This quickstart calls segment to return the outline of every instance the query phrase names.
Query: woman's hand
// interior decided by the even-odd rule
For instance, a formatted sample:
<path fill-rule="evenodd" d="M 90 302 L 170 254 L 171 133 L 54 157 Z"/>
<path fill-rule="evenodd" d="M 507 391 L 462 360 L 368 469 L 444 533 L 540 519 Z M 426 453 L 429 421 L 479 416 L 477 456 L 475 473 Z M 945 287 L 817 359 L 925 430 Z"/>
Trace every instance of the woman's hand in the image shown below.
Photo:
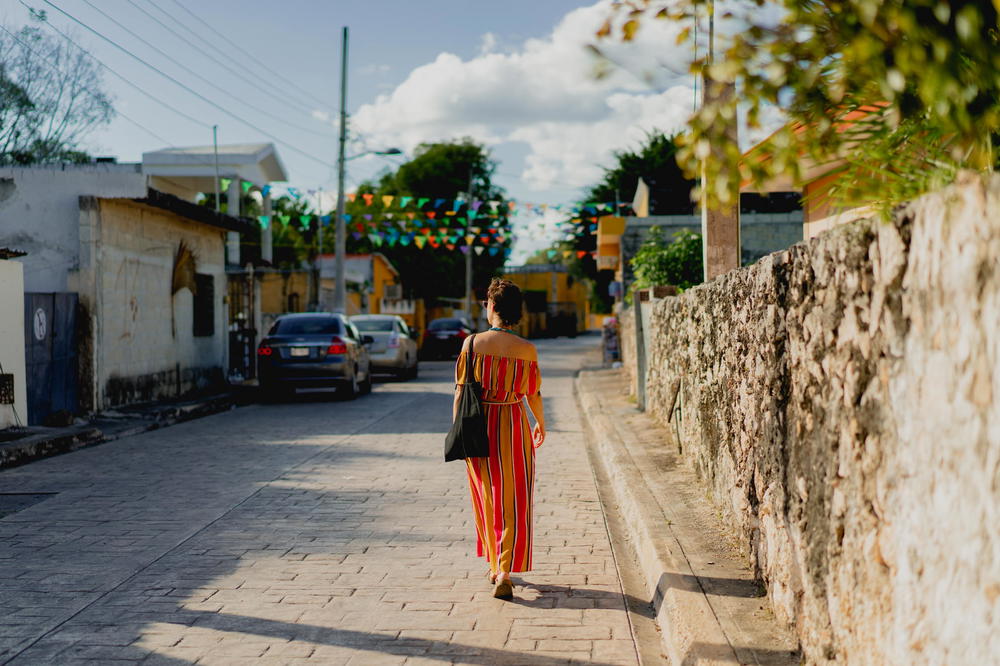
<path fill-rule="evenodd" d="M 540 447 L 544 441 L 546 434 L 544 425 L 537 422 L 532 431 L 532 437 L 533 447 L 536 449 Z"/>

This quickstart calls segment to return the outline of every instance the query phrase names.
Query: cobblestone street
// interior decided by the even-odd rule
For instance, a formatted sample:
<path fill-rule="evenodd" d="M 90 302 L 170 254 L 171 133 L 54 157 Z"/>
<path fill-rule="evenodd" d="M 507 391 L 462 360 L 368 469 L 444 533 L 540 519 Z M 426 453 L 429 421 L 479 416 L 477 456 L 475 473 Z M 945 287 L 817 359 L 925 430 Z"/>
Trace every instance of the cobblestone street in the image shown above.
<path fill-rule="evenodd" d="M 402 663 L 553 664 L 574 660 L 608 664 L 635 664 L 638 658 L 572 391 L 572 375 L 594 351 L 595 337 L 540 342 L 549 437 L 539 452 L 534 572 L 515 576 L 515 601 L 493 600 L 484 562 L 475 557 L 475 537 L 463 464 L 441 462 L 443 435 L 450 421 L 451 363 L 424 363 L 418 381 L 378 383 L 373 394 L 354 402 L 333 401 L 324 395 L 300 395 L 295 402 L 253 406 L 0 472 L 2 493 L 32 494 L 33 504 L 0 519 L 0 664 L 29 664 L 130 661 L 169 664 L 269 663 L 390 664 Z"/>

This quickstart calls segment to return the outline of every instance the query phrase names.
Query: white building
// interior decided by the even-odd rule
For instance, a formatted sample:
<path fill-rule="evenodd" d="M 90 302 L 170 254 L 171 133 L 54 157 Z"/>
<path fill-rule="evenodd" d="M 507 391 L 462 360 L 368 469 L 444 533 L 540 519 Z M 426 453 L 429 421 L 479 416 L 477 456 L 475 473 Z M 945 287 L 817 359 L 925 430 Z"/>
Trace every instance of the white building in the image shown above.
<path fill-rule="evenodd" d="M 53 341 L 29 341 L 26 364 L 29 422 L 40 423 L 48 409 L 89 412 L 133 402 L 173 397 L 223 383 L 229 368 L 230 323 L 227 299 L 231 280 L 244 281 L 239 254 L 240 234 L 256 233 L 255 224 L 193 203 L 199 191 L 214 191 L 214 179 L 202 173 L 205 149 L 182 149 L 169 165 L 171 151 L 148 154 L 151 164 L 103 164 L 0 168 L 0 247 L 11 246 L 28 253 L 16 260 L 23 266 L 25 307 L 60 325 L 53 328 Z M 220 147 L 220 175 L 231 178 L 229 210 L 239 211 L 239 196 L 250 187 L 265 189 L 271 177 L 286 178 L 273 148 L 267 144 L 255 148 L 236 146 L 225 160 L 226 147 Z M 78 389 L 69 408 L 52 392 L 66 391 L 67 383 Z M 76 374 L 76 382 L 66 382 L 65 374 Z"/>

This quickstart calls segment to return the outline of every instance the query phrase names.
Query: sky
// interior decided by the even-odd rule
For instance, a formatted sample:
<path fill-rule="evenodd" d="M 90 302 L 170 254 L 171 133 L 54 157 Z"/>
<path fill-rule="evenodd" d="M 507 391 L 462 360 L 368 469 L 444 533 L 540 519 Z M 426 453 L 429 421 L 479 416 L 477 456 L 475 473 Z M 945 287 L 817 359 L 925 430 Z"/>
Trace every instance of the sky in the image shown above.
<path fill-rule="evenodd" d="M 156 100 L 106 70 L 104 80 L 120 116 L 88 138 L 85 148 L 95 155 L 113 155 L 123 162 L 140 161 L 142 152 L 172 146 L 211 145 L 213 124 L 219 126 L 219 144 L 273 141 L 289 173 L 289 185 L 304 191 L 323 189 L 331 198 L 336 189 L 337 127 L 342 25 L 350 28 L 348 107 L 352 140 L 348 155 L 396 147 L 411 156 L 419 143 L 469 137 L 486 144 L 499 164 L 495 181 L 520 202 L 563 204 L 579 201 L 585 188 L 600 179 L 603 167 L 614 164 L 613 151 L 637 148 L 648 130 L 679 131 L 693 108 L 693 79 L 687 72 L 692 47 L 674 44 L 681 26 L 664 21 L 646 21 L 633 42 L 605 41 L 600 44 L 614 64 L 599 78 L 599 61 L 586 49 L 611 11 L 611 0 L 506 0 L 497 4 L 451 0 L 243 0 L 24 0 L 29 6 L 47 11 L 51 26 L 68 33 L 99 60 Z M 515 217 L 519 237 L 510 263 L 518 263 L 554 238 L 557 212 Z M 348 191 L 385 169 L 397 166 L 401 158 L 366 156 L 349 162 Z M 0 18 L 8 28 L 29 23 L 28 9 L 18 0 L 0 0 Z M 209 103 L 130 57 L 64 14 L 60 9 L 215 103 Z"/>

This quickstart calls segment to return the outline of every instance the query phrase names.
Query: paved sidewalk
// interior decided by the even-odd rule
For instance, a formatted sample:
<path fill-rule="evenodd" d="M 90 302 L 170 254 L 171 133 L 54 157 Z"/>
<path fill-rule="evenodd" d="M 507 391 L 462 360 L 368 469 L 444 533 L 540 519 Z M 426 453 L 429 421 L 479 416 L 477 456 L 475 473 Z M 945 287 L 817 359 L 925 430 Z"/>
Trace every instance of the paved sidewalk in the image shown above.
<path fill-rule="evenodd" d="M 626 398 L 626 379 L 622 370 L 589 370 L 581 372 L 575 382 L 585 424 L 590 432 L 591 452 L 607 506 L 617 507 L 608 519 L 613 528 L 620 519 L 626 526 L 617 542 L 630 547 L 617 549 L 621 560 L 633 555 L 638 566 L 625 573 L 636 573 L 642 582 L 625 587 L 635 596 L 653 600 L 653 611 L 661 629 L 663 651 L 675 664 L 746 664 L 786 666 L 802 663 L 795 633 L 775 618 L 763 587 L 756 579 L 743 550 L 708 497 L 705 486 L 678 451 L 671 433 Z"/>
<path fill-rule="evenodd" d="M 34 504 L 0 520 L 0 664 L 61 664 L 120 660 L 153 664 L 396 664 L 441 663 L 550 665 L 566 663 L 637 664 L 637 654 L 572 391 L 572 375 L 595 340 L 541 342 L 550 439 L 538 454 L 535 571 L 516 577 L 515 602 L 493 600 L 484 562 L 474 557 L 475 539 L 463 465 L 441 462 L 443 435 L 449 423 L 452 382 L 450 364 L 425 364 L 420 381 L 377 385 L 373 395 L 351 403 L 306 399 L 293 403 L 244 408 L 0 472 L 2 492 L 35 494 Z"/>

